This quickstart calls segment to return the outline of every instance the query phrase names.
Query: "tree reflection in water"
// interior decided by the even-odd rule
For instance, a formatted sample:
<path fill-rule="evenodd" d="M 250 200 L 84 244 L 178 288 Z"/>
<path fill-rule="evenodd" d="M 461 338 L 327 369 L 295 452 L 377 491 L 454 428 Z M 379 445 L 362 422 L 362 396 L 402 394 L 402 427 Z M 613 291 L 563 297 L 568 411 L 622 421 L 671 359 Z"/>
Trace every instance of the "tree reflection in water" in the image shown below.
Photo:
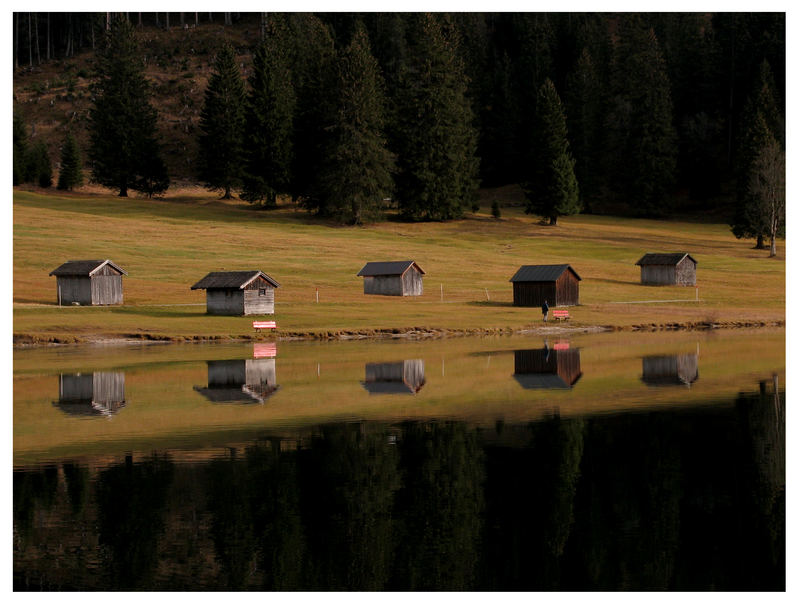
<path fill-rule="evenodd" d="M 267 438 L 213 460 L 175 463 L 163 455 L 91 467 L 70 462 L 14 472 L 14 584 L 16 590 L 132 590 L 151 589 L 214 590 L 782 590 L 785 586 L 785 399 L 769 381 L 757 392 L 741 394 L 734 404 L 611 416 L 551 419 L 528 425 L 499 423 L 492 429 L 473 427 L 463 422 L 347 423 L 325 425 L 292 439 Z"/>

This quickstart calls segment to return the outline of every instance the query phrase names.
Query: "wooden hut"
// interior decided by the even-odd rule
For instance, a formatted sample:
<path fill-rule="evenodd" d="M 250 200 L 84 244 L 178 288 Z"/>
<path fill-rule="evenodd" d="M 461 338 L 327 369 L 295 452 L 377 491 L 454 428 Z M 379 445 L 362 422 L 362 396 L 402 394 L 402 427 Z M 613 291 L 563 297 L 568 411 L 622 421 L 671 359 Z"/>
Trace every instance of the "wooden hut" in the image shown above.
<path fill-rule="evenodd" d="M 416 394 L 425 385 L 425 370 L 424 359 L 413 359 L 387 363 L 366 363 L 365 368 L 365 379 L 362 385 L 370 394 Z"/>
<path fill-rule="evenodd" d="M 687 353 L 683 354 L 648 356 L 642 358 L 642 381 L 651 386 L 662 386 L 679 385 L 690 386 L 699 378 L 698 363 L 698 357 L 696 353 Z"/>
<path fill-rule="evenodd" d="M 208 383 L 207 387 L 194 386 L 195 390 L 214 403 L 262 403 L 276 391 L 279 387 L 276 382 L 276 360 L 272 358 L 259 359 L 221 360 L 207 361 L 208 371 Z"/>
<path fill-rule="evenodd" d="M 111 416 L 125 406 L 125 372 L 94 372 L 83 374 L 61 374 L 59 380 L 59 400 L 53 404 L 69 415 L 86 416 Z"/>
<path fill-rule="evenodd" d="M 57 298 L 59 305 L 75 304 L 84 305 L 106 305 L 121 304 L 123 300 L 122 276 L 127 274 L 124 270 L 109 260 L 80 260 L 66 262 L 51 272 L 49 276 L 56 276 L 57 286 Z"/>
<path fill-rule="evenodd" d="M 580 350 L 563 345 L 557 348 L 550 348 L 546 346 L 540 349 L 522 350 L 514 350 L 514 378 L 524 389 L 569 389 L 579 380 L 582 375 L 580 363 Z"/>
<path fill-rule="evenodd" d="M 274 314 L 274 289 L 280 286 L 275 280 L 261 271 L 233 271 L 229 272 L 211 272 L 191 287 L 192 290 L 206 289 L 207 313 L 217 315 L 251 315 Z"/>
<path fill-rule="evenodd" d="M 571 266 L 567 264 L 560 265 L 523 265 L 510 280 L 513 284 L 513 306 L 520 306 L 535 307 L 540 306 L 547 300 L 549 307 L 575 305 L 579 304 L 579 282 L 581 278 Z"/>
<path fill-rule="evenodd" d="M 389 262 L 368 262 L 356 275 L 364 277 L 364 294 L 370 294 L 396 296 L 420 296 L 423 292 L 422 276 L 426 273 L 413 261 L 393 261 Z"/>
<path fill-rule="evenodd" d="M 697 261 L 687 253 L 647 253 L 635 264 L 641 266 L 641 283 L 645 285 L 663 285 L 696 286 L 696 271 Z"/>

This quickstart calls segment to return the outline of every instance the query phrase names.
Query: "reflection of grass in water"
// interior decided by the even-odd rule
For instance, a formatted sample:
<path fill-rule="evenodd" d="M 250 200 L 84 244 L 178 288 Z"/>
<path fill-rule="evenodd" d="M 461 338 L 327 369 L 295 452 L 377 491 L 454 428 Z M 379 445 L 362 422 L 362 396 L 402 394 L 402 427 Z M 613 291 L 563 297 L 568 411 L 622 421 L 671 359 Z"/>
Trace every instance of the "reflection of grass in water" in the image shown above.
<path fill-rule="evenodd" d="M 438 419 L 453 418 L 492 427 L 499 418 L 511 423 L 541 419 L 557 408 L 562 417 L 639 410 L 654 406 L 699 405 L 709 401 L 733 400 L 740 391 L 754 390 L 758 381 L 785 367 L 783 331 L 764 331 L 752 333 L 690 334 L 643 334 L 632 340 L 629 334 L 607 334 L 570 340 L 570 347 L 580 348 L 583 377 L 572 391 L 524 390 L 514 379 L 514 350 L 542 348 L 540 338 L 484 338 L 421 342 L 279 343 L 275 377 L 281 389 L 261 406 L 218 406 L 194 392 L 193 385 L 207 385 L 207 359 L 240 359 L 252 357 L 252 345 L 194 345 L 100 348 L 81 347 L 17 352 L 15 361 L 14 408 L 15 459 L 19 462 L 53 454 L 120 453 L 126 448 L 141 450 L 222 445 L 229 439 L 252 439 L 267 432 L 314 425 L 336 419 L 366 419 L 394 421 L 406 418 Z M 114 368 L 125 372 L 126 408 L 110 420 L 76 420 L 61 413 L 51 405 L 58 397 L 58 378 L 50 372 L 88 372 Z M 367 362 L 398 362 L 404 359 L 424 359 L 426 384 L 416 396 L 371 396 L 361 387 Z M 640 382 L 643 355 L 695 352 L 699 342 L 699 380 L 689 389 L 678 387 L 654 389 Z"/>
<path fill-rule="evenodd" d="M 163 336 L 236 336 L 252 334 L 249 318 L 210 317 L 204 314 L 204 293 L 188 288 L 210 270 L 256 268 L 264 270 L 283 284 L 276 294 L 276 317 L 282 330 L 304 332 L 423 327 L 459 328 L 524 327 L 539 320 L 535 309 L 512 308 L 510 278 L 522 263 L 570 263 L 582 277 L 581 306 L 571 309 L 574 324 L 623 326 L 644 323 L 697 322 L 713 317 L 720 321 L 783 319 L 784 311 L 785 261 L 768 259 L 731 235 L 726 225 L 624 219 L 595 216 L 564 217 L 557 228 L 541 226 L 519 208 L 506 208 L 503 221 L 475 218 L 445 223 L 415 224 L 389 221 L 361 228 L 334 227 L 287 208 L 260 213 L 239 202 L 221 203 L 211 194 L 199 194 L 195 202 L 97 196 L 47 196 L 26 192 L 14 193 L 14 301 L 20 304 L 14 312 L 14 332 L 49 337 L 96 334 L 119 335 L 144 333 Z M 47 274 L 65 259 L 112 258 L 131 274 L 124 281 L 126 308 L 58 308 L 55 304 L 55 280 Z M 635 262 L 644 252 L 686 250 L 699 260 L 698 280 L 702 302 L 644 305 L 606 304 L 618 301 L 694 299 L 694 288 L 641 287 Z M 411 298 L 364 296 L 357 272 L 366 260 L 416 259 L 426 272 L 424 296 Z M 758 275 L 758 296 L 740 285 L 751 282 Z M 151 305 L 198 303 L 198 307 L 157 307 Z M 320 303 L 314 302 L 319 287 Z"/>

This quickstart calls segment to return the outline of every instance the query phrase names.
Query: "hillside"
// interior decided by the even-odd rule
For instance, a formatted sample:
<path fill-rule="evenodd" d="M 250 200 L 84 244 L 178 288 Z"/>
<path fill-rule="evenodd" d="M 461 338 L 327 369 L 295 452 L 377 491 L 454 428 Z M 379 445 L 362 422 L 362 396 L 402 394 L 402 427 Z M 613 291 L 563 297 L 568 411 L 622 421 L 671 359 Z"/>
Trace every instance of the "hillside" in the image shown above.
<path fill-rule="evenodd" d="M 257 15 L 252 14 L 230 26 L 205 22 L 185 28 L 173 27 L 168 31 L 154 26 L 144 26 L 137 33 L 146 75 L 152 86 L 152 101 L 159 113 L 159 129 L 165 157 L 173 182 L 177 184 L 194 181 L 193 165 L 197 157 L 196 130 L 215 51 L 227 40 L 236 48 L 245 78 L 251 65 L 251 49 L 259 37 Z M 45 61 L 40 65 L 15 69 L 13 84 L 14 110 L 20 114 L 28 127 L 32 141 L 45 140 L 55 166 L 59 156 L 60 148 L 67 129 L 71 129 L 83 150 L 88 147 L 87 118 L 91 103 L 90 87 L 94 54 L 89 48 L 69 58 Z"/>
<path fill-rule="evenodd" d="M 507 206 L 500 220 L 492 218 L 488 208 L 494 193 L 514 198 L 510 191 L 487 192 L 481 210 L 463 220 L 420 224 L 390 220 L 366 227 L 337 227 L 311 218 L 289 203 L 274 212 L 260 212 L 239 201 L 224 202 L 200 189 L 187 189 L 166 200 L 120 199 L 107 195 L 49 195 L 21 190 L 14 193 L 14 333 L 16 342 L 70 342 L 100 338 L 175 339 L 253 338 L 249 317 L 207 317 L 203 292 L 188 289 L 210 270 L 262 269 L 282 285 L 276 292 L 276 316 L 282 337 L 297 335 L 317 337 L 384 332 L 508 332 L 542 327 L 539 309 L 513 307 L 510 278 L 522 264 L 571 264 L 581 277 L 580 306 L 572 307 L 569 327 L 577 329 L 665 329 L 749 325 L 783 325 L 785 317 L 785 254 L 782 246 L 775 260 L 734 238 L 725 224 L 625 219 L 585 215 L 563 218 L 556 227 L 545 226 L 516 207 Z M 124 280 L 125 304 L 119 308 L 57 307 L 55 279 L 47 274 L 67 259 L 110 258 L 130 273 Z M 367 260 L 416 260 L 426 273 L 423 296 L 410 298 L 365 296 L 357 273 Z M 698 261 L 697 288 L 641 286 L 636 262 L 645 252 L 688 251 Z"/>

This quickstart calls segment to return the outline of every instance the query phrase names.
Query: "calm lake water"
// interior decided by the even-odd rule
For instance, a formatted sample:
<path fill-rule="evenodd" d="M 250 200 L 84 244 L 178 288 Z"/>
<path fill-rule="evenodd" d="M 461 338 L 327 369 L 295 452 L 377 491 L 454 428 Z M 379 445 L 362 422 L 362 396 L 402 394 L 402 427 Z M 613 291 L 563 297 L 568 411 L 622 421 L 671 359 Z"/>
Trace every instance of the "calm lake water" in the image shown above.
<path fill-rule="evenodd" d="M 524 590 L 781 590 L 785 589 L 785 336 L 782 330 L 718 333 L 614 334 L 574 337 L 498 337 L 420 341 L 287 342 L 238 344 L 47 348 L 14 352 L 13 578 L 15 590 Z"/>

